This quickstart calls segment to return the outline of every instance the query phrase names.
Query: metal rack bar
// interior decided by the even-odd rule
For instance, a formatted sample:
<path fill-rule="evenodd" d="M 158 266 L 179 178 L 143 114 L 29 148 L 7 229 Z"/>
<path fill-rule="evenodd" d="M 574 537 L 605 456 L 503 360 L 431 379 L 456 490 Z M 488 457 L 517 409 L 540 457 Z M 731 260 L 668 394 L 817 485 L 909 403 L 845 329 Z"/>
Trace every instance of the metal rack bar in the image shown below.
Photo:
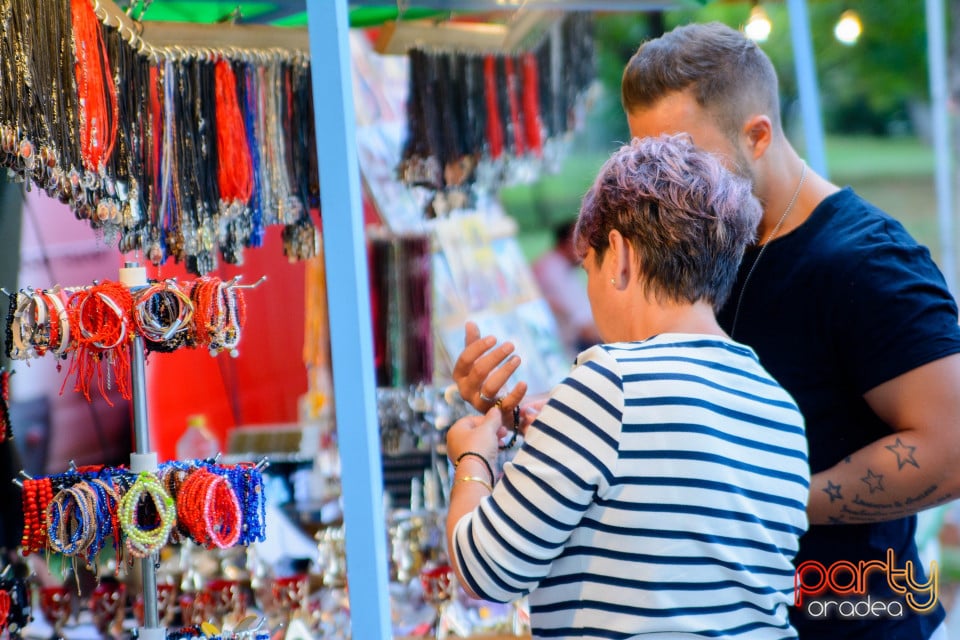
<path fill-rule="evenodd" d="M 136 23 L 112 0 L 95 0 L 95 10 L 107 24 L 119 27 L 123 32 L 140 41 L 148 48 L 179 47 L 187 49 L 196 48 L 283 49 L 287 50 L 306 51 L 310 45 L 307 29 L 245 24 L 239 25 L 223 24 L 175 23 L 145 21 Z"/>
<path fill-rule="evenodd" d="M 571 11 L 648 11 L 674 9 L 683 7 L 692 8 L 704 6 L 708 0 L 407 0 L 406 7 L 447 11 L 510 11 L 520 8 Z M 382 0 L 351 0 L 351 6 L 383 6 L 391 3 Z"/>

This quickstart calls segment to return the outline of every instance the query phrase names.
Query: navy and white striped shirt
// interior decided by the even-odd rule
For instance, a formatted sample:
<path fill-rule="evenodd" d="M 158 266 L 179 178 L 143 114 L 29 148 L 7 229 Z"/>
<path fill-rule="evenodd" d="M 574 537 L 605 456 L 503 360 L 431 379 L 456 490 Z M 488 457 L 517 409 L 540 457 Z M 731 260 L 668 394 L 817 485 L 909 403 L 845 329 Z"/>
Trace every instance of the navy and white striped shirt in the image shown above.
<path fill-rule="evenodd" d="M 800 535 L 805 531 L 809 475 L 803 419 L 791 396 L 770 377 L 749 347 L 715 336 L 664 334 L 643 342 L 600 345 L 582 353 L 573 372 L 555 390 L 492 494 L 457 524 L 452 556 L 473 590 L 487 600 L 508 601 L 528 593 L 535 638 L 680 638 L 695 637 L 767 639 L 795 638 L 787 610 L 793 599 L 793 564 Z"/>

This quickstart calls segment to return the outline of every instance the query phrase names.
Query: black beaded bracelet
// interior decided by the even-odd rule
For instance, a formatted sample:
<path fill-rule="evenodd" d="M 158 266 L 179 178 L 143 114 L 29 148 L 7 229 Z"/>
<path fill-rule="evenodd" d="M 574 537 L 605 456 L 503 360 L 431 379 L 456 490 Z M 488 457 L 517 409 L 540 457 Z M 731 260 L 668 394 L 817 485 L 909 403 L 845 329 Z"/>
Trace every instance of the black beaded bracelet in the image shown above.
<path fill-rule="evenodd" d="M 491 481 L 491 486 L 495 481 L 495 476 L 491 465 L 485 456 L 477 452 L 471 451 L 466 451 L 459 455 L 454 463 L 454 467 L 457 468 L 462 460 L 466 457 L 472 456 L 480 459 L 484 464 L 489 474 Z"/>
<path fill-rule="evenodd" d="M 520 424 L 520 408 L 519 405 L 513 408 L 513 426 L 511 435 L 507 442 L 498 446 L 499 450 L 505 450 L 513 447 L 516 441 L 519 432 Z"/>

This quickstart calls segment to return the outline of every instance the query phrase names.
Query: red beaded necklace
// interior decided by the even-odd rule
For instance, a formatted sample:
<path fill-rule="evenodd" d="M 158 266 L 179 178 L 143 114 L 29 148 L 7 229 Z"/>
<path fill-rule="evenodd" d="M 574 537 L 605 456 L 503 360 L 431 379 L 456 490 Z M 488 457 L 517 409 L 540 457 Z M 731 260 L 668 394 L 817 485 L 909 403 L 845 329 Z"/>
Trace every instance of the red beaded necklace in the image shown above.
<path fill-rule="evenodd" d="M 542 133 L 543 127 L 540 109 L 539 82 L 539 75 L 536 58 L 533 53 L 528 52 L 523 55 L 522 60 L 523 90 L 523 112 L 524 130 L 530 151 L 537 157 L 542 157 L 543 146 L 542 141 Z"/>
<path fill-rule="evenodd" d="M 91 174 L 100 174 L 115 145 L 119 115 L 119 103 L 105 44 L 101 25 L 89 0 L 70 0 L 74 50 L 76 60 L 75 71 L 79 109 L 81 153 L 85 170 Z"/>
<path fill-rule="evenodd" d="M 216 63 L 215 70 L 216 92 L 216 113 L 218 168 L 218 181 L 221 199 L 228 206 L 236 202 L 246 205 L 249 201 L 253 191 L 253 166 L 243 114 L 240 109 L 237 96 L 237 82 L 231 63 L 221 59 Z"/>
<path fill-rule="evenodd" d="M 502 155 L 504 145 L 503 132 L 497 95 L 496 58 L 488 54 L 484 59 L 484 91 L 487 114 L 486 121 L 487 141 L 490 147 L 490 155 L 492 159 L 497 159 Z"/>

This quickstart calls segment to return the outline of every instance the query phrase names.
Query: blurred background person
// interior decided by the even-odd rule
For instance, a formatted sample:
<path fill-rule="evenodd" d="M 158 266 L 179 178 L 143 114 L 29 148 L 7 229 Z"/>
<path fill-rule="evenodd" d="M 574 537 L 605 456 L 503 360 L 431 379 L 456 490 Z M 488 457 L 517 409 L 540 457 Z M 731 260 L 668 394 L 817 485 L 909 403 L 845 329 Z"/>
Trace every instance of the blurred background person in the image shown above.
<path fill-rule="evenodd" d="M 556 226 L 554 230 L 554 246 L 538 258 L 532 265 L 533 274 L 556 319 L 559 337 L 567 352 L 572 356 L 600 342 L 600 338 L 592 316 L 588 297 L 573 242 L 576 218 Z"/>

